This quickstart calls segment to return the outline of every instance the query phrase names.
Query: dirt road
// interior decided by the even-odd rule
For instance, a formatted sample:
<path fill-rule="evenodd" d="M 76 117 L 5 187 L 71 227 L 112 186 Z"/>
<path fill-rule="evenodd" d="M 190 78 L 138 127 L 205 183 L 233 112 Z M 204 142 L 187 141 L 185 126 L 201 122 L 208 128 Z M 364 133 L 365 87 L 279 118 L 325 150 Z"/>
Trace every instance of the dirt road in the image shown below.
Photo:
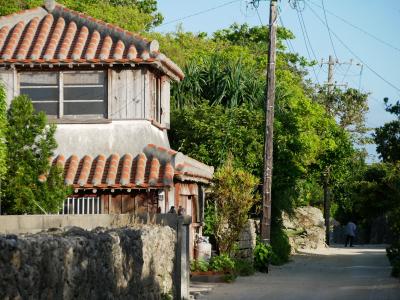
<path fill-rule="evenodd" d="M 201 299 L 234 299 L 297 300 L 369 300 L 400 300 L 400 281 L 390 277 L 390 267 L 386 257 L 384 247 L 374 247 L 370 246 L 350 248 L 344 248 L 340 246 L 294 256 L 292 262 L 280 267 L 272 267 L 270 274 L 258 274 L 248 277 L 239 277 L 233 284 L 219 284 L 213 287 L 211 293 Z"/>

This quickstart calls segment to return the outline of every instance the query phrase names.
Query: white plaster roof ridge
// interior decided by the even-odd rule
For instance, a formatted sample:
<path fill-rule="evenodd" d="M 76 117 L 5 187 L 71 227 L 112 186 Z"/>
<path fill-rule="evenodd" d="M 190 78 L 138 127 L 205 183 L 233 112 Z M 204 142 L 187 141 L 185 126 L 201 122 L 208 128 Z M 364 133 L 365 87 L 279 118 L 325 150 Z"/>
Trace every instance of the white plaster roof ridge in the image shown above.
<path fill-rule="evenodd" d="M 17 24 L 21 21 L 22 21 L 26 24 L 34 18 L 38 16 L 40 20 L 45 17 L 48 13 L 48 11 L 42 7 L 37 7 L 35 8 L 29 9 L 8 15 L 0 17 L 0 28 L 4 26 L 8 26 L 11 28 Z"/>

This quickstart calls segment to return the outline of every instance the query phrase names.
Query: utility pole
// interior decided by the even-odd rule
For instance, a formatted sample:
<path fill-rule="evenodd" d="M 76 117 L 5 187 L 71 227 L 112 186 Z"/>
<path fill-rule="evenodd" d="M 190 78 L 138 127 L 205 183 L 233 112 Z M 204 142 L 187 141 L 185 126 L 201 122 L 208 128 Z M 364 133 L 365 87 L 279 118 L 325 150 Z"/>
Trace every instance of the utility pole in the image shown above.
<path fill-rule="evenodd" d="M 267 96 L 265 103 L 265 111 L 266 115 L 265 120 L 265 131 L 264 154 L 263 190 L 263 215 L 261 225 L 261 235 L 264 243 L 270 243 L 271 221 L 271 208 L 272 198 L 271 194 L 273 161 L 273 133 L 274 113 L 275 91 L 275 71 L 276 49 L 277 19 L 278 16 L 277 11 L 277 0 L 270 0 L 269 32 L 268 61 L 267 72 L 267 88 L 266 92 Z"/>
<path fill-rule="evenodd" d="M 334 71 L 335 60 L 333 59 L 332 55 L 329 55 L 328 68 L 328 80 L 327 85 L 328 83 L 328 95 L 330 95 L 333 89 L 334 83 L 333 81 Z"/>
<path fill-rule="evenodd" d="M 329 185 L 330 177 L 330 166 L 327 166 L 323 172 L 322 176 L 324 195 L 324 213 L 326 232 L 326 244 L 329 245 L 330 243 L 330 206 L 331 208 L 330 197 Z M 330 103 L 331 103 L 329 98 L 331 97 L 335 87 L 339 85 L 334 82 L 334 67 L 336 64 L 341 65 L 345 64 L 350 66 L 354 63 L 351 59 L 349 62 L 339 62 L 336 58 L 336 61 L 331 54 L 327 63 L 322 62 L 322 64 L 327 64 L 328 66 L 327 96 L 326 94 L 327 99 L 326 106 L 328 113 L 332 113 Z M 357 64 L 358 67 L 361 64 Z M 347 84 L 344 85 L 347 86 Z"/>

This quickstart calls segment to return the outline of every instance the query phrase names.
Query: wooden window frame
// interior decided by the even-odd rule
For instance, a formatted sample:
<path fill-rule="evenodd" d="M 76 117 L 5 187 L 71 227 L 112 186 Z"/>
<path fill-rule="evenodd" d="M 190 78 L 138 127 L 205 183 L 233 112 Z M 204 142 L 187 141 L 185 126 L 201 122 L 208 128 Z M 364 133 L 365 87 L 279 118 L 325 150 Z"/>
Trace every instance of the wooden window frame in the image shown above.
<path fill-rule="evenodd" d="M 76 122 L 87 120 L 85 121 L 92 122 L 108 120 L 109 116 L 108 74 L 108 70 L 69 70 L 29 71 L 19 71 L 17 77 L 18 75 L 18 91 L 21 92 L 21 79 L 20 75 L 24 73 L 57 73 L 57 79 L 59 92 L 58 99 L 58 115 L 47 115 L 48 119 L 54 121 L 62 123 L 72 121 L 70 122 L 78 121 Z M 74 72 L 84 72 L 90 71 L 101 72 L 103 73 L 104 81 L 103 85 L 104 89 L 104 100 L 102 101 L 104 106 L 104 113 L 100 114 L 64 115 L 64 93 L 65 89 L 64 82 L 64 74 Z M 94 85 L 85 85 L 88 87 L 92 87 Z M 85 86 L 84 84 L 79 86 L 80 88 Z"/>
<path fill-rule="evenodd" d="M 158 75 L 153 73 L 152 75 L 151 86 L 151 116 L 154 122 L 161 125 L 163 120 L 162 119 L 162 77 Z"/>

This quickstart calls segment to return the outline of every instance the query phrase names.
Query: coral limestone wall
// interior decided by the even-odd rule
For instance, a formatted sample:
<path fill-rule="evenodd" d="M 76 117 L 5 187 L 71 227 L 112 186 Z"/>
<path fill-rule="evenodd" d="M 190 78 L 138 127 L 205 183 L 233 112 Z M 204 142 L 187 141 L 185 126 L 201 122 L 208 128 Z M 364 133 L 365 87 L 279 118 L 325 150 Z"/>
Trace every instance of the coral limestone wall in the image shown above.
<path fill-rule="evenodd" d="M 32 235 L 0 235 L 0 299 L 160 299 L 163 295 L 172 294 L 176 236 L 175 231 L 168 226 L 146 225 L 136 225 L 131 227 L 112 229 L 99 228 L 89 231 L 74 227 L 64 230 L 56 229 Z"/>

